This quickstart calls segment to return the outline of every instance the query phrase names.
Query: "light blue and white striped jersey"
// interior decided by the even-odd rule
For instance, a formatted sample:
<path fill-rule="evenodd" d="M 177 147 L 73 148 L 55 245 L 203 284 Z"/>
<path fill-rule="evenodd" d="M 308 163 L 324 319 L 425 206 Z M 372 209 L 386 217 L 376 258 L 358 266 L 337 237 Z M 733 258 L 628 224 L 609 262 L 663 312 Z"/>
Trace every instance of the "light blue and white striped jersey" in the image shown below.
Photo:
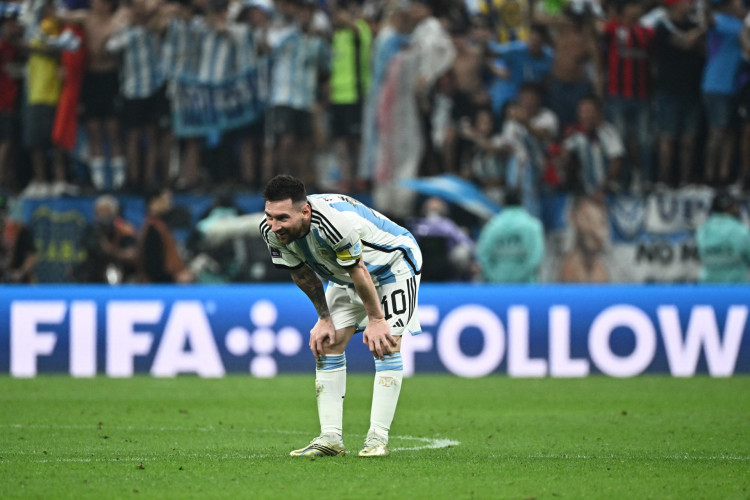
<path fill-rule="evenodd" d="M 563 141 L 563 148 L 572 153 L 576 154 L 580 163 L 580 172 L 582 186 L 585 192 L 591 194 L 601 189 L 606 181 L 609 174 L 611 160 L 625 156 L 625 150 L 623 142 L 616 128 L 608 122 L 604 122 L 598 127 L 593 137 L 581 131 L 575 132 Z"/>
<path fill-rule="evenodd" d="M 160 40 L 157 34 L 147 30 L 145 26 L 137 25 L 125 28 L 114 35 L 106 42 L 106 49 L 110 52 L 120 52 L 123 56 L 123 67 L 121 73 L 121 91 L 123 96 L 130 99 L 139 99 L 146 98 L 156 93 L 165 81 L 161 58 Z"/>
<path fill-rule="evenodd" d="M 289 30 L 273 49 L 272 60 L 271 93 L 270 102 L 271 106 L 287 106 L 300 110 L 307 111 L 311 110 L 317 94 L 319 73 L 329 71 L 330 59 L 329 48 L 326 42 L 318 37 L 306 35 L 298 29 Z"/>
<path fill-rule="evenodd" d="M 162 59 L 166 78 L 171 80 L 180 77 L 196 77 L 200 63 L 200 49 L 203 37 L 208 29 L 203 17 L 195 16 L 189 20 L 179 19 L 170 19 L 162 45 Z"/>
<path fill-rule="evenodd" d="M 383 215 L 348 196 L 335 194 L 308 195 L 312 213 L 310 230 L 306 236 L 287 245 L 282 244 L 271 230 L 265 218 L 260 224 L 260 231 L 269 248 L 275 266 L 295 269 L 306 263 L 321 277 L 336 285 L 352 287 L 353 283 L 346 268 L 356 264 L 359 259 L 363 260 L 376 286 L 399 281 L 404 281 L 421 272 L 422 254 L 412 234 Z"/>
<path fill-rule="evenodd" d="M 227 26 L 226 30 L 222 32 L 210 29 L 202 36 L 200 51 L 200 62 L 197 74 L 198 80 L 203 83 L 223 83 L 234 77 L 242 74 L 257 66 L 257 53 L 253 37 L 249 25 L 234 23 Z"/>

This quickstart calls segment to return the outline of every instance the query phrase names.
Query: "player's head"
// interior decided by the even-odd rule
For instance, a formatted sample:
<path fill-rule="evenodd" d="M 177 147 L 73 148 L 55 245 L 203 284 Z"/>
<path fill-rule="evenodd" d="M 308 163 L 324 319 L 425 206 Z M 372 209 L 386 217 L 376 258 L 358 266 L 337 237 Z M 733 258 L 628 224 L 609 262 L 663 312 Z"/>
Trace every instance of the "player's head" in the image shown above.
<path fill-rule="evenodd" d="M 301 202 L 307 200 L 306 190 L 303 182 L 297 178 L 290 175 L 277 175 L 270 180 L 266 185 L 263 192 L 264 201 L 282 201 L 290 198 L 292 202 Z"/>
<path fill-rule="evenodd" d="M 720 213 L 727 214 L 738 217 L 740 212 L 737 200 L 732 194 L 725 190 L 721 190 L 716 193 L 712 201 L 710 212 L 713 214 L 718 214 Z"/>
<path fill-rule="evenodd" d="M 276 235 L 282 244 L 288 244 L 297 239 L 303 238 L 310 229 L 311 209 L 307 200 L 305 186 L 299 179 L 288 175 L 278 175 L 271 179 L 265 187 L 263 193 L 265 201 L 265 208 L 266 220 L 271 229 Z"/>

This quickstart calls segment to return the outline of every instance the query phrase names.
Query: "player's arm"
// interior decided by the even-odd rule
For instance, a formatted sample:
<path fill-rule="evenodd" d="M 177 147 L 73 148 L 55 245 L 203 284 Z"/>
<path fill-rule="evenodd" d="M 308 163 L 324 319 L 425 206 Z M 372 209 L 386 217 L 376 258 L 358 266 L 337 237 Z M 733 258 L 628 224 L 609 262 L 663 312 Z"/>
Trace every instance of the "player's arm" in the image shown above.
<path fill-rule="evenodd" d="M 357 293 L 364 305 L 368 318 L 368 324 L 363 334 L 363 342 L 367 344 L 373 356 L 383 360 L 385 355 L 393 354 L 393 348 L 398 344 L 390 332 L 382 310 L 377 292 L 371 277 L 363 261 L 360 259 L 353 265 L 346 268 L 354 284 Z"/>
<path fill-rule="evenodd" d="M 320 359 L 321 356 L 325 356 L 325 348 L 326 344 L 334 344 L 336 340 L 335 335 L 335 329 L 330 314 L 326 300 L 324 287 L 320 279 L 310 267 L 306 265 L 301 266 L 290 270 L 292 278 L 295 283 L 309 298 L 313 304 L 318 315 L 318 320 L 311 331 L 310 341 L 309 345 L 312 352 L 316 359 Z"/>

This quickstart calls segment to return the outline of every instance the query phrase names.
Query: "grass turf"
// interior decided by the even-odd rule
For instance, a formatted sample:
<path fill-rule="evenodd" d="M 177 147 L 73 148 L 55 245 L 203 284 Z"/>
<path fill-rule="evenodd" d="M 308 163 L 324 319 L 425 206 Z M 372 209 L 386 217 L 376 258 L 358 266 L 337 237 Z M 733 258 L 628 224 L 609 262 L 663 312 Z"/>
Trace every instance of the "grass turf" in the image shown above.
<path fill-rule="evenodd" d="M 497 376 L 471 380 L 444 376 L 418 376 L 405 381 L 391 437 L 392 455 L 385 459 L 362 459 L 356 456 L 368 426 L 372 376 L 349 376 L 344 419 L 348 456 L 313 460 L 287 457 L 290 449 L 301 447 L 318 433 L 312 375 L 256 379 L 239 375 L 220 379 L 177 378 L 87 379 L 47 376 L 31 379 L 0 378 L 0 498 L 296 498 L 322 496 L 328 498 L 750 498 L 750 380 L 743 376 L 727 379 L 650 377 L 523 380 Z M 461 442 L 446 448 L 439 439 Z"/>

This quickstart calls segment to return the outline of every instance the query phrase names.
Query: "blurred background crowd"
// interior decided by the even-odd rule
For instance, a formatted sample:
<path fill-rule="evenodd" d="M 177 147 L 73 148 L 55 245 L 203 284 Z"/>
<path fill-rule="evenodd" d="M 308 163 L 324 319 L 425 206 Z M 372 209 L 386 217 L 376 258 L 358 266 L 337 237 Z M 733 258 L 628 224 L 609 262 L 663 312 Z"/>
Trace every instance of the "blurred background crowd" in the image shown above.
<path fill-rule="evenodd" d="M 709 262 L 734 269 L 732 281 L 746 281 L 750 257 L 746 197 L 750 184 L 750 19 L 741 0 L 27 0 L 0 4 L 0 187 L 3 192 L 5 281 L 32 282 L 39 262 L 57 266 L 39 281 L 139 282 L 244 281 L 279 278 L 273 270 L 257 267 L 268 255 L 248 241 L 261 208 L 256 194 L 273 174 L 288 173 L 302 177 L 311 192 L 349 192 L 411 228 L 425 250 L 427 280 L 500 281 L 687 281 L 719 279 L 706 268 Z M 65 213 L 71 206 L 82 214 L 77 223 L 45 212 Z M 652 265 L 635 276 L 630 262 Z M 724 220 L 700 234 L 713 217 Z M 174 210 L 173 194 L 187 210 Z"/>

